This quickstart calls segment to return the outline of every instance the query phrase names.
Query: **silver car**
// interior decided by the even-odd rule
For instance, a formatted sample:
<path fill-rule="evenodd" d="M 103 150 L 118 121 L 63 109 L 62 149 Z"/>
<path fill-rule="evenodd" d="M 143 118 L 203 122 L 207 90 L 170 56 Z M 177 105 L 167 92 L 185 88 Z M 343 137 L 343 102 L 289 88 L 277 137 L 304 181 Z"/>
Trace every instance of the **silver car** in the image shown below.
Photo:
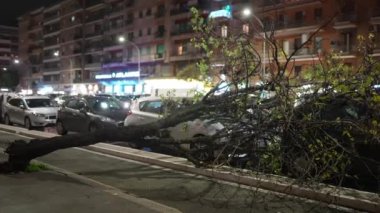
<path fill-rule="evenodd" d="M 165 107 L 161 98 L 157 97 L 147 97 L 145 98 L 141 98 L 133 102 L 130 108 L 130 111 L 124 122 L 124 126 L 129 126 L 136 125 L 134 126 L 142 125 L 157 121 L 162 118 L 165 113 Z M 223 130 L 224 126 L 220 123 L 211 122 L 208 120 L 197 119 L 181 123 L 167 129 L 170 137 L 174 139 L 175 141 L 188 140 L 195 137 L 208 136 L 213 136 L 219 131 Z M 180 146 L 187 150 L 196 149 L 194 148 L 205 150 L 202 152 L 198 152 L 196 157 L 200 160 L 207 160 L 213 157 L 219 151 L 215 150 L 209 150 L 205 144 L 181 144 Z"/>
<path fill-rule="evenodd" d="M 11 99 L 5 104 L 4 111 L 4 123 L 8 125 L 16 124 L 23 125 L 28 129 L 32 129 L 34 127 L 42 127 L 47 126 L 54 125 L 56 122 L 58 107 L 52 103 L 48 97 L 42 96 L 27 96 L 23 97 L 16 97 Z"/>

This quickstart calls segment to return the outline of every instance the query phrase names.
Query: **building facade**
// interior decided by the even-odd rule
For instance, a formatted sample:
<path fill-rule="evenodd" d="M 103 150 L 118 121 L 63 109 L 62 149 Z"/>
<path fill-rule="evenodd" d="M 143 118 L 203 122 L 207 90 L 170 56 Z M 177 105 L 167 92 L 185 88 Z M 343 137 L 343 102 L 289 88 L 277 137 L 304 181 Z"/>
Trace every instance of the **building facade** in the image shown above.
<path fill-rule="evenodd" d="M 59 3 L 32 11 L 19 17 L 19 40 L 20 50 L 19 55 L 21 62 L 26 67 L 22 80 L 22 87 L 40 88 L 49 85 L 51 90 L 85 92 L 101 90 L 110 93 L 138 93 L 149 92 L 146 82 L 153 79 L 175 77 L 180 70 L 200 58 L 202 54 L 191 46 L 190 41 L 194 34 L 190 25 L 190 8 L 194 6 L 201 10 L 205 15 L 229 5 L 232 10 L 231 20 L 238 17 L 244 8 L 251 8 L 254 14 L 260 21 L 266 31 L 273 31 L 276 39 L 285 53 L 289 54 L 307 40 L 322 25 L 322 29 L 302 48 L 294 56 L 294 73 L 298 74 L 309 65 L 315 63 L 323 53 L 334 50 L 339 52 L 348 64 L 354 64 L 357 59 L 355 45 L 357 35 L 373 32 L 377 41 L 380 31 L 380 4 L 378 0 L 369 0 L 365 1 L 353 0 L 340 1 L 330 0 L 240 0 L 233 1 L 175 0 L 65 0 Z M 266 51 L 266 63 L 270 61 L 271 51 L 267 46 Z M 257 43 L 258 50 L 262 49 L 263 41 L 259 39 Z M 257 22 L 252 16 L 251 24 Z M 243 32 L 249 28 L 242 28 Z"/>
<path fill-rule="evenodd" d="M 32 11 L 19 17 L 20 47 L 20 58 L 24 66 L 28 67 L 23 76 L 23 87 L 43 87 L 49 85 L 54 90 L 75 90 L 82 92 L 89 89 L 111 93 L 142 93 L 144 89 L 143 80 L 171 77 L 175 77 L 177 71 L 199 57 L 189 43 L 193 33 L 190 24 L 190 8 L 194 6 L 201 8 L 203 4 L 207 6 L 207 1 L 194 0 L 186 1 L 159 0 L 155 1 L 145 0 L 66 0 L 59 3 Z"/>
<path fill-rule="evenodd" d="M 380 0 L 368 0 L 364 1 L 354 0 L 347 0 L 343 1 L 335 0 L 271 0 L 267 1 L 263 0 L 261 1 L 255 1 L 254 8 L 257 8 L 254 12 L 259 17 L 263 24 L 266 32 L 274 32 L 274 37 L 282 50 L 288 56 L 296 50 L 291 63 L 292 70 L 288 70 L 294 75 L 298 75 L 307 69 L 311 65 L 317 64 L 324 55 L 331 53 L 337 53 L 344 61 L 348 65 L 356 66 L 360 60 L 358 49 L 358 42 L 357 37 L 362 34 L 366 39 L 371 32 L 374 36 L 375 49 L 372 55 L 376 57 L 379 56 L 380 44 L 379 24 L 380 24 Z M 267 58 L 271 58 L 272 51 L 267 48 Z M 303 43 L 305 44 L 300 48 Z"/>
<path fill-rule="evenodd" d="M 16 27 L 14 27 L 4 26 L 0 25 L 0 67 L 1 71 L 6 71 L 11 68 L 14 64 L 14 60 L 17 59 L 18 49 L 18 31 Z"/>

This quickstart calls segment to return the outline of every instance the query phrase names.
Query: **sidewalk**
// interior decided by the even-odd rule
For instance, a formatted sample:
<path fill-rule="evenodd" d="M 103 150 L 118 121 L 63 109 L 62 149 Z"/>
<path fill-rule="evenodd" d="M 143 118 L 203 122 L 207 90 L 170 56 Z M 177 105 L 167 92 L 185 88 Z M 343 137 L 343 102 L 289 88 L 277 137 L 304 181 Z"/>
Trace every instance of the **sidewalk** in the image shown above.
<path fill-rule="evenodd" d="M 21 173 L 17 174 L 0 175 L 0 213 L 52 213 L 50 212 L 58 213 L 102 213 L 107 212 L 112 213 L 139 212 L 143 213 L 150 212 L 176 212 L 171 208 L 167 208 L 162 205 L 158 206 L 147 200 L 127 195 L 120 191 L 107 187 L 82 179 L 73 177 L 69 174 L 64 174 L 54 170 L 43 171 L 25 174 Z M 4 155 L 0 153 L 0 162 L 6 160 Z"/>
<path fill-rule="evenodd" d="M 103 143 L 98 144 L 87 147 L 87 149 L 119 157 L 164 167 L 185 172 L 249 186 L 257 187 L 310 199 L 322 201 L 328 203 L 332 203 L 355 209 L 376 212 L 380 209 L 380 202 L 379 198 L 376 194 L 348 189 L 342 189 L 338 191 L 333 187 L 324 185 L 318 186 L 318 190 L 298 186 L 289 179 L 283 177 L 273 176 L 257 176 L 245 175 L 238 171 L 235 173 L 221 169 L 210 169 L 196 168 L 185 159 L 154 153 L 147 152 Z M 43 161 L 58 167 L 66 169 L 78 174 L 87 174 L 91 179 L 95 179 L 99 178 L 100 182 L 104 183 L 108 181 L 108 185 L 120 183 L 118 178 L 127 179 L 132 178 L 128 172 L 124 172 L 128 166 L 125 162 L 107 159 L 107 161 L 96 155 L 84 154 L 83 149 L 68 149 L 50 154 L 41 158 Z M 57 136 L 53 134 L 35 131 L 29 131 L 22 128 L 6 126 L 0 124 L 0 130 L 10 132 L 35 138 L 44 138 Z M 124 187 L 122 184 L 116 188 Z M 142 172 L 146 171 L 139 168 Z M 138 173 L 135 169 L 134 174 Z M 87 155 L 89 157 L 86 162 Z"/>

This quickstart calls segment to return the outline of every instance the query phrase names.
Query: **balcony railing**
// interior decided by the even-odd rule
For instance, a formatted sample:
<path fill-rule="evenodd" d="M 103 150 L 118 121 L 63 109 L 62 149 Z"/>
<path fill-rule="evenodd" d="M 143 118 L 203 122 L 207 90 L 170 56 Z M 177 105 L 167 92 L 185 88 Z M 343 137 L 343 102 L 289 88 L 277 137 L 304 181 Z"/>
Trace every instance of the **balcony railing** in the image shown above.
<path fill-rule="evenodd" d="M 102 11 L 101 13 L 93 14 L 92 14 L 87 17 L 86 16 L 86 20 L 87 24 L 89 22 L 91 22 L 103 19 L 104 18 L 104 14 Z"/>
<path fill-rule="evenodd" d="M 187 7 L 183 8 L 178 8 L 170 10 L 170 15 L 176 15 L 184 13 L 187 13 L 191 10 Z"/>
<path fill-rule="evenodd" d="M 357 16 L 355 16 L 357 15 L 353 12 L 349 13 L 345 13 L 338 16 L 337 15 L 336 21 L 339 22 L 347 22 L 347 21 L 349 22 L 356 21 Z"/>
<path fill-rule="evenodd" d="M 87 0 L 86 3 L 86 8 L 94 6 L 100 4 L 104 3 L 104 0 Z"/>
<path fill-rule="evenodd" d="M 183 25 L 179 26 L 176 26 L 174 30 L 171 33 L 171 35 L 178 35 L 190 33 L 193 33 L 193 30 L 191 25 Z"/>
<path fill-rule="evenodd" d="M 88 33 L 84 36 L 87 38 L 98 36 L 102 35 L 103 33 L 103 31 L 97 31 L 99 32 L 94 32 Z"/>

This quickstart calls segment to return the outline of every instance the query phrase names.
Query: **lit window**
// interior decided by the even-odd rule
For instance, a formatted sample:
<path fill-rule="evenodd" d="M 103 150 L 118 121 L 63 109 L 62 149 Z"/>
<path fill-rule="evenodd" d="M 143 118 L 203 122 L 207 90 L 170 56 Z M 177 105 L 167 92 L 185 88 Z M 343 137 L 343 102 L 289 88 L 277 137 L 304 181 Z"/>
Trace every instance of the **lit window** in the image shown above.
<path fill-rule="evenodd" d="M 227 37 L 228 27 L 226 26 L 222 26 L 221 31 L 221 36 L 223 37 Z"/>
<path fill-rule="evenodd" d="M 71 18 L 71 22 L 75 22 L 76 18 L 77 17 L 73 16 Z"/>
<path fill-rule="evenodd" d="M 178 46 L 178 55 L 183 55 L 183 45 L 182 44 Z"/>
<path fill-rule="evenodd" d="M 242 30 L 243 28 L 243 33 L 248 34 L 249 32 L 249 25 L 248 24 L 244 24 Z"/>

